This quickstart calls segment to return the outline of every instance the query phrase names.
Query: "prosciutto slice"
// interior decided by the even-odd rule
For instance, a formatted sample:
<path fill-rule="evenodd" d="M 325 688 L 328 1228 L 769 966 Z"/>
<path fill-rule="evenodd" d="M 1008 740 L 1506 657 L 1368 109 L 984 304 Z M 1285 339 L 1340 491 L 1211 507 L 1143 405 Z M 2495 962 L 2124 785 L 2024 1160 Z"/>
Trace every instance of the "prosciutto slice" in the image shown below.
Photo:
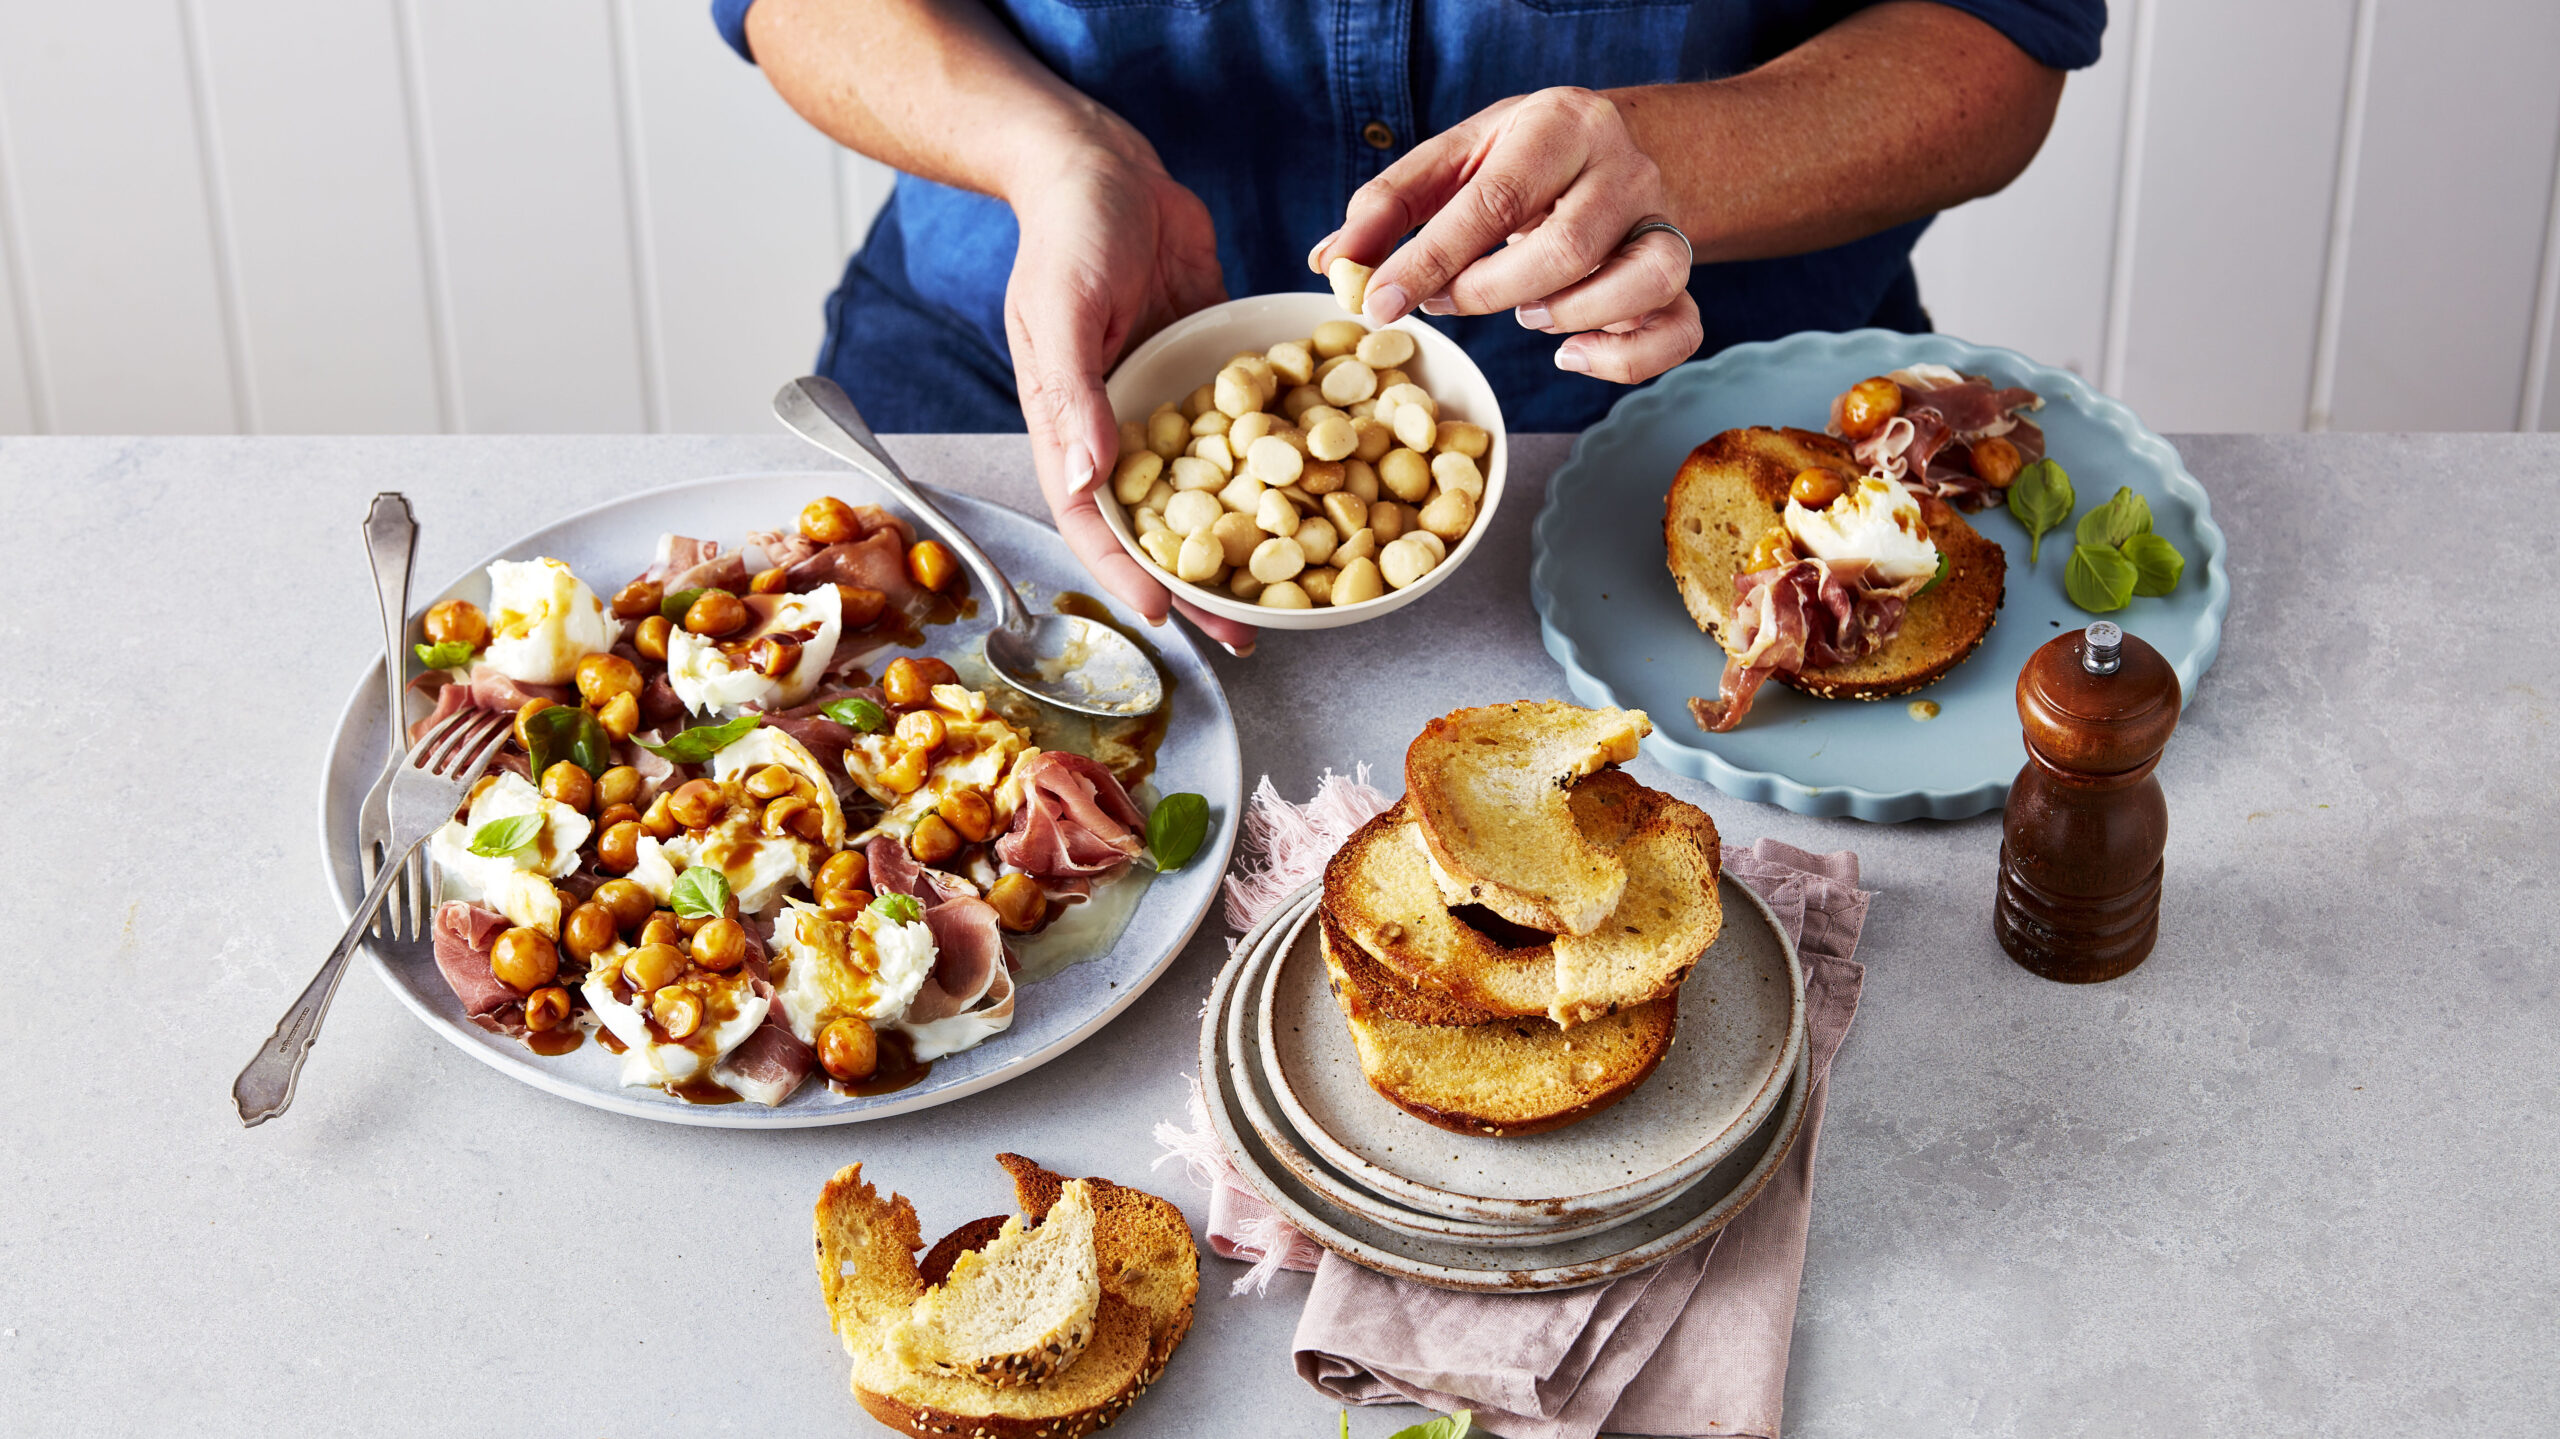
<path fill-rule="evenodd" d="M 959 899 L 978 900 L 978 891 L 965 877 L 920 865 L 908 853 L 903 841 L 891 835 L 876 835 L 863 849 L 874 894 L 900 894 L 928 905 L 928 920 L 933 906 Z"/>
<path fill-rule="evenodd" d="M 881 591 L 892 608 L 911 613 L 923 592 L 911 581 L 906 568 L 906 546 L 899 538 L 900 530 L 883 527 L 855 541 L 826 546 L 786 569 L 786 589 L 802 593 L 821 584 L 841 584 Z"/>
<path fill-rule="evenodd" d="M 995 853 L 1002 862 L 1043 881 L 1100 875 L 1135 858 L 1143 848 L 1143 816 L 1110 770 L 1088 757 L 1061 751 L 1045 751 L 1019 763 L 1015 772 L 1023 784 L 1023 801 L 1008 831 L 995 842 Z"/>
<path fill-rule="evenodd" d="M 461 709 L 473 707 L 512 714 L 537 697 L 557 703 L 574 703 L 577 693 L 574 686 L 529 684 L 516 681 L 484 663 L 474 663 L 461 681 L 452 679 L 445 671 L 431 671 L 410 682 L 409 691 L 433 699 L 431 711 L 408 727 L 412 744 L 431 728 Z"/>
<path fill-rule="evenodd" d="M 1001 980 L 1010 998 L 1010 985 L 997 912 L 985 900 L 974 898 L 949 898 L 925 911 L 925 921 L 936 942 L 936 967 L 907 1008 L 906 1023 L 929 1023 L 967 1012 L 986 1000 Z"/>
<path fill-rule="evenodd" d="M 1757 690 L 1773 675 L 1851 663 L 1886 645 L 1899 630 L 1910 600 L 1928 581 L 1916 579 L 1889 586 L 1876 585 L 1863 565 L 1802 558 L 1782 566 L 1737 577 L 1738 600 L 1733 629 L 1745 641 L 1742 653 L 1728 657 L 1716 700 L 1690 699 L 1691 716 L 1704 730 L 1728 732 L 1746 718 Z"/>
<path fill-rule="evenodd" d="M 504 916 L 475 904 L 457 900 L 446 902 L 437 908 L 431 930 L 433 952 L 439 970 L 470 1018 L 486 1027 L 504 1027 L 487 1021 L 524 997 L 495 977 L 490 961 L 495 942 L 511 925 Z"/>
<path fill-rule="evenodd" d="M 1853 450 L 1861 465 L 1902 482 L 1918 493 L 1932 495 L 1967 510 L 1985 507 L 1997 491 L 1973 472 L 1968 449 L 1973 442 L 1996 436 L 2009 436 L 2029 464 L 2043 456 L 2043 432 L 2018 414 L 2044 404 L 2036 393 L 2019 387 L 1997 387 L 1982 377 L 1966 377 L 1940 366 L 1918 366 L 1891 374 L 1902 395 L 1901 411 L 1877 433 L 1856 443 Z M 1832 402 L 1831 434 L 1843 435 L 1843 395 Z"/>
<path fill-rule="evenodd" d="M 743 551 L 723 554 L 717 541 L 698 540 L 669 533 L 660 537 L 657 556 L 639 578 L 659 585 L 668 595 L 688 588 L 713 587 L 742 592 L 749 576 Z"/>

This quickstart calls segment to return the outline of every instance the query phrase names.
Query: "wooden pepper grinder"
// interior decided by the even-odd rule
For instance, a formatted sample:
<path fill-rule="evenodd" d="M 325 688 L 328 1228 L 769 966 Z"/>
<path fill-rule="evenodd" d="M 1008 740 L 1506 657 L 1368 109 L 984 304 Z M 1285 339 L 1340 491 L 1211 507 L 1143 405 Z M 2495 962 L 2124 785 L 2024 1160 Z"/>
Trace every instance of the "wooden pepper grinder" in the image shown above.
<path fill-rule="evenodd" d="M 2150 645 L 2104 620 L 2049 641 L 2032 656 L 2018 678 L 2017 701 L 2029 757 L 2008 794 L 1993 929 L 2004 948 L 2019 965 L 2048 979 L 2076 983 L 2104 982 L 2132 970 L 2146 958 L 2156 939 L 2168 815 L 2154 769 L 2179 717 L 2183 693 L 2174 670 Z"/>

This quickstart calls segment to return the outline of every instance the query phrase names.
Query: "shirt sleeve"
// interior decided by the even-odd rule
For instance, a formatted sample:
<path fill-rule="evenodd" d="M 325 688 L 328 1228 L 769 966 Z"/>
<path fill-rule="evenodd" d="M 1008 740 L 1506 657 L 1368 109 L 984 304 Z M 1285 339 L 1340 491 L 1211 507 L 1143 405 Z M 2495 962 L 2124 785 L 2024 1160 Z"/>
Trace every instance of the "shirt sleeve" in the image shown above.
<path fill-rule="evenodd" d="M 744 59 L 751 63 L 755 62 L 745 31 L 747 13 L 755 0 L 711 0 L 711 11 L 713 22 L 724 40 Z"/>
<path fill-rule="evenodd" d="M 2107 19 L 2106 0 L 1936 0 L 1987 22 L 2037 62 L 2061 70 L 2087 68 L 2098 60 Z"/>

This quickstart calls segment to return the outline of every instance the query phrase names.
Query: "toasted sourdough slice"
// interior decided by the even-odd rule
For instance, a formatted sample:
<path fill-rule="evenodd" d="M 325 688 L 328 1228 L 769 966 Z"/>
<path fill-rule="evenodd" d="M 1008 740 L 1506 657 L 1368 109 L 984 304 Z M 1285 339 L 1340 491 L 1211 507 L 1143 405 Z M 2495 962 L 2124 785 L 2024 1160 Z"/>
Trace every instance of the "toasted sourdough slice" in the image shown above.
<path fill-rule="evenodd" d="M 1378 1013 L 1374 997 L 1351 978 L 1329 932 L 1323 946 L 1330 980 L 1359 1053 L 1364 1076 L 1374 1091 L 1405 1112 L 1444 1130 L 1479 1137 L 1516 1137 L 1561 1128 L 1598 1113 L 1634 1091 L 1656 1067 L 1675 1035 L 1677 995 L 1653 1001 L 1568 1031 L 1541 1017 L 1512 1017 L 1464 1027 L 1408 1023 Z"/>
<path fill-rule="evenodd" d="M 1589 935 L 1557 936 L 1547 943 L 1511 949 L 1448 909 L 1406 802 L 1363 827 L 1339 850 L 1326 869 L 1322 904 L 1341 932 L 1401 986 L 1446 997 L 1452 1012 L 1478 1016 L 1416 1023 L 1474 1023 L 1483 1018 L 1542 1014 L 1566 1026 L 1672 993 L 1717 935 L 1722 920 L 1716 885 L 1721 850 L 1713 821 L 1701 810 L 1639 784 L 1621 771 L 1604 771 L 1574 786 L 1567 803 L 1579 834 L 1622 862 L 1630 878 L 1609 918 Z M 1409 1005 L 1394 1017 L 1416 1019 Z"/>
<path fill-rule="evenodd" d="M 1197 1289 L 1197 1256 L 1177 1210 L 1151 1196 L 1092 1180 L 1100 1298 L 1085 1351 L 1072 1367 L 1040 1383 L 1006 1389 L 947 1374 L 916 1372 L 890 1357 L 882 1340 L 889 1327 L 908 1314 L 927 1284 L 914 1259 L 922 1240 L 913 1208 L 903 1196 L 882 1197 L 862 1179 L 859 1164 L 840 1170 L 825 1187 L 815 1212 L 818 1276 L 833 1326 L 853 1360 L 852 1385 L 861 1405 L 885 1425 L 919 1439 L 975 1434 L 990 1439 L 1078 1439 L 1111 1422 L 1154 1382 L 1188 1328 Z M 1026 1170 L 1049 1200 L 1025 1211 L 1037 1220 L 1062 1194 L 1066 1181 L 1014 1156 L 998 1156 L 1013 1175 L 1018 1197 L 1028 1194 Z M 1002 1225 L 982 1220 L 964 1226 L 935 1247 L 934 1260 L 948 1266 Z M 1163 1231 L 1168 1210 L 1181 1237 L 1178 1245 Z M 1135 1263 L 1143 1255 L 1160 1267 L 1146 1270 Z"/>
<path fill-rule="evenodd" d="M 1568 804 L 1569 787 L 1600 769 L 1632 759 L 1651 722 L 1641 711 L 1584 708 L 1554 701 L 1523 701 L 1457 711 L 1430 722 L 1407 750 L 1407 798 L 1439 873 L 1435 876 L 1450 903 L 1479 902 L 1508 921 L 1552 933 L 1588 934 L 1608 916 L 1626 883 L 1623 863 L 1584 840 L 1573 824 Z"/>
<path fill-rule="evenodd" d="M 1732 624 L 1738 601 L 1735 583 L 1759 537 L 1779 521 L 1793 477 L 1804 469 L 1821 467 L 1853 481 L 1861 472 L 1845 443 L 1811 431 L 1754 427 L 1724 431 L 1695 448 L 1684 462 L 1666 500 L 1664 531 L 1669 567 L 1692 619 L 1730 653 L 1741 641 Z M 2005 553 L 1958 515 L 1930 529 L 1948 563 L 1945 577 L 1909 603 L 1900 630 L 1883 648 L 1851 664 L 1777 674 L 1778 681 L 1825 699 L 1882 699 L 1911 692 L 1938 680 L 1972 653 L 1991 629 L 2005 594 Z"/>
<path fill-rule="evenodd" d="M 1096 1276 L 1095 1219 L 1089 1183 L 1079 1180 L 1067 1184 L 1063 1200 L 1032 1230 L 1013 1218 L 983 1247 L 956 1256 L 944 1281 L 918 1297 L 907 1316 L 891 1326 L 885 1342 L 891 1356 L 911 1369 L 960 1375 L 1003 1388 L 1040 1382 L 1073 1366 L 1088 1342 L 1101 1291 Z"/>

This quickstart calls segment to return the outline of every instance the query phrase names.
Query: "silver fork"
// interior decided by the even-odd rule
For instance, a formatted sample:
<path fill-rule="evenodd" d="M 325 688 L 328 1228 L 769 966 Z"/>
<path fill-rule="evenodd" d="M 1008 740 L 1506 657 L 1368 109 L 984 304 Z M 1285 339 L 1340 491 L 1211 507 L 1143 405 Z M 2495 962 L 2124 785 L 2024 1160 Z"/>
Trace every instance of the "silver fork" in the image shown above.
<path fill-rule="evenodd" d="M 244 1127 L 253 1127 L 283 1112 L 291 1103 L 298 1074 L 316 1038 L 349 959 L 408 860 L 435 830 L 451 818 L 472 785 L 485 773 L 510 732 L 510 716 L 486 710 L 464 708 L 424 734 L 406 757 L 393 762 L 388 789 L 389 837 L 384 864 L 358 904 L 346 932 L 310 983 L 284 1014 L 272 1035 L 234 1082 L 232 1093 Z"/>
<path fill-rule="evenodd" d="M 406 603 L 417 528 L 404 496 L 394 491 L 376 494 L 363 527 L 369 562 L 376 582 L 386 646 L 385 675 L 389 746 L 384 778 L 368 794 L 359 813 L 359 855 L 362 878 L 369 889 L 383 864 L 389 841 L 388 780 L 407 745 L 404 720 Z M 423 859 L 412 861 L 381 912 L 380 939 L 414 941 L 424 934 L 426 892 Z"/>

